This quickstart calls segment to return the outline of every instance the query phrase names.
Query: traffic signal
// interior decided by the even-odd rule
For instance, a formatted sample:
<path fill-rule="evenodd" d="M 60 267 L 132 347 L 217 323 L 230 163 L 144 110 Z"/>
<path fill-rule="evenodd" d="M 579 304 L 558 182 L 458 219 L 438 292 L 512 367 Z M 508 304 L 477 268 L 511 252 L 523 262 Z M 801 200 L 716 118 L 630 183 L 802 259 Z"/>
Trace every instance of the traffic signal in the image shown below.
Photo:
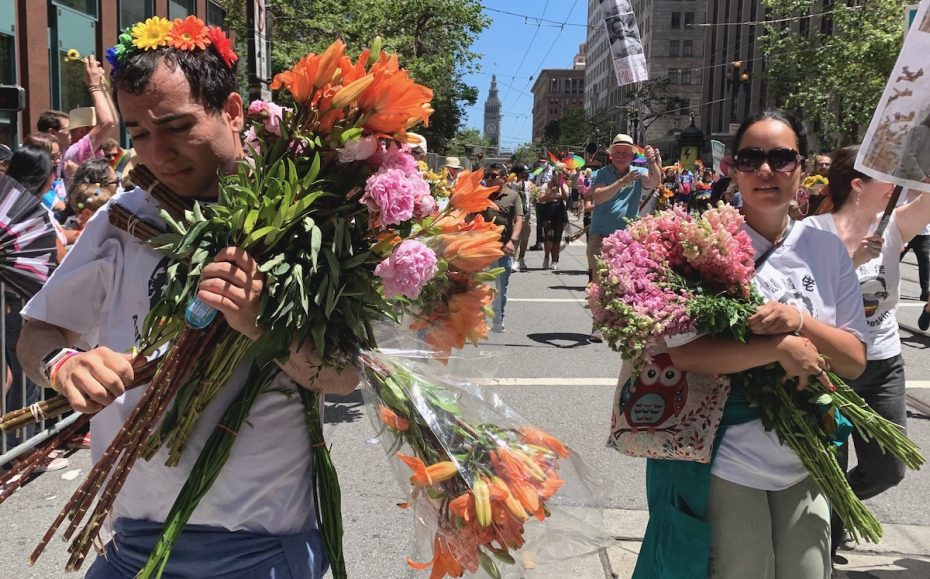
<path fill-rule="evenodd" d="M 17 85 L 0 85 L 0 110 L 9 111 L 22 111 L 25 107 L 25 89 Z"/>

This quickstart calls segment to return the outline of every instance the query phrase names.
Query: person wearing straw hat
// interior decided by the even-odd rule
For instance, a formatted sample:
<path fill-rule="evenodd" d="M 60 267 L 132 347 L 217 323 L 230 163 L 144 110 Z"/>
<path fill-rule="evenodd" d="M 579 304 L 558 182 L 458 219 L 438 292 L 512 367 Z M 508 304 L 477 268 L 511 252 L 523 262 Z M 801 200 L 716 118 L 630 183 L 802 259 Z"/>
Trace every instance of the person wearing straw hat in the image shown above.
<path fill-rule="evenodd" d="M 74 173 L 83 162 L 97 155 L 97 151 L 106 139 L 117 137 L 118 116 L 104 82 L 104 72 L 99 62 L 92 55 L 84 58 L 84 78 L 93 103 L 93 107 L 74 108 L 69 114 L 69 128 L 71 144 L 62 156 L 65 183 L 69 186 Z"/>
<path fill-rule="evenodd" d="M 593 275 L 604 238 L 618 230 L 626 228 L 627 219 L 634 219 L 637 215 L 643 190 L 651 190 L 659 185 L 661 178 L 661 159 L 658 151 L 649 145 L 645 147 L 648 169 L 631 166 L 637 150 L 632 136 L 620 133 L 615 136 L 608 150 L 610 163 L 598 171 L 588 195 L 594 205 L 587 247 L 589 279 L 593 279 Z M 590 339 L 594 342 L 602 342 L 602 337 L 597 331 L 593 331 Z"/>
<path fill-rule="evenodd" d="M 312 490 L 314 467 L 303 406 L 286 400 L 302 387 L 345 396 L 358 385 L 358 375 L 351 367 L 341 371 L 323 365 L 309 344 L 296 343 L 269 391 L 259 396 L 248 417 L 249 427 L 238 431 L 235 449 L 174 546 L 163 573 L 167 577 L 231 577 L 322 578 L 329 564 L 317 525 L 316 504 Z M 27 320 L 17 352 L 29 376 L 46 386 L 54 369 L 54 384 L 77 411 L 92 414 L 92 458 L 98 461 L 142 397 L 144 387 L 126 391 L 135 376 L 128 350 L 137 342 L 140 328 L 168 277 L 168 260 L 100 215 L 90 220 L 67 258 L 21 313 Z M 241 136 L 246 117 L 236 78 L 235 55 L 221 29 L 209 29 L 216 43 L 172 45 L 154 42 L 150 49 L 132 48 L 114 55 L 112 81 L 120 111 L 139 158 L 161 183 L 181 197 L 208 200 L 218 197 L 220 173 L 235 171 L 243 155 Z M 146 562 L 178 494 L 191 473 L 193 458 L 169 469 L 165 464 L 169 451 L 164 448 L 150 461 L 137 461 L 112 507 L 113 538 L 85 575 L 92 579 L 134 577 Z M 253 258 L 239 248 L 227 247 L 202 271 L 197 298 L 219 311 L 229 326 L 253 341 L 264 331 L 256 323 L 265 280 Z M 188 449 L 202 449 L 214 426 L 245 385 L 252 358 L 247 358 L 202 413 L 202 428 L 194 429 Z M 147 191 L 138 188 L 115 195 L 113 201 L 141 218 L 160 224 L 159 207 Z M 169 21 L 153 18 L 135 26 L 155 34 Z M 192 16 L 187 21 L 205 29 L 203 21 Z"/>
<path fill-rule="evenodd" d="M 408 132 L 407 135 L 415 139 L 415 142 L 410 143 L 411 153 L 417 161 L 425 161 L 428 150 L 426 138 L 416 133 Z"/>

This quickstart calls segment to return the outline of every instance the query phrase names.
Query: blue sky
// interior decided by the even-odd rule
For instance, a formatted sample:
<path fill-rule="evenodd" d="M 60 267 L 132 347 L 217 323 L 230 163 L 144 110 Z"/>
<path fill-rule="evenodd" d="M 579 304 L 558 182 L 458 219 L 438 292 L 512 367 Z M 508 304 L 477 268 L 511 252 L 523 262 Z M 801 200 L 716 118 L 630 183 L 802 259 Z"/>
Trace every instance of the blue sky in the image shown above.
<path fill-rule="evenodd" d="M 481 55 L 479 72 L 465 76 L 465 82 L 479 89 L 478 100 L 474 106 L 466 109 L 465 127 L 482 130 L 484 103 L 488 95 L 492 73 L 497 75 L 499 94 L 502 101 L 501 145 L 509 149 L 531 140 L 532 126 L 532 85 L 539 71 L 545 68 L 570 68 L 579 44 L 585 41 L 586 32 L 587 0 L 483 0 L 484 14 L 492 18 L 492 23 L 480 36 L 471 49 Z M 521 15 L 515 16 L 493 11 L 494 9 Z"/>

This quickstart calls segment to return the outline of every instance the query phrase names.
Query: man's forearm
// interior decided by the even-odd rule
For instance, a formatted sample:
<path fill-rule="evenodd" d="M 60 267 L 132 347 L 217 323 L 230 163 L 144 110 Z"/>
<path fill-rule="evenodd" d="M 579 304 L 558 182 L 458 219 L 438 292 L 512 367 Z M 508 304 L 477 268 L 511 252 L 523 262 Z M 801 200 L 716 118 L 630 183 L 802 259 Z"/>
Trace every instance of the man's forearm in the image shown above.
<path fill-rule="evenodd" d="M 599 205 L 610 200 L 622 187 L 621 180 L 617 180 L 612 184 L 592 189 L 591 198 L 595 205 Z"/>
<path fill-rule="evenodd" d="M 519 240 L 519 239 L 523 224 L 523 217 L 519 215 L 515 217 L 515 218 L 513 231 L 511 235 L 511 239 Z"/>
<path fill-rule="evenodd" d="M 32 320 L 25 320 L 16 349 L 18 358 L 27 376 L 34 382 L 48 388 L 48 383 L 45 377 L 40 371 L 40 366 L 44 357 L 54 350 L 68 347 L 74 343 L 69 339 L 67 331 L 48 323 Z"/>

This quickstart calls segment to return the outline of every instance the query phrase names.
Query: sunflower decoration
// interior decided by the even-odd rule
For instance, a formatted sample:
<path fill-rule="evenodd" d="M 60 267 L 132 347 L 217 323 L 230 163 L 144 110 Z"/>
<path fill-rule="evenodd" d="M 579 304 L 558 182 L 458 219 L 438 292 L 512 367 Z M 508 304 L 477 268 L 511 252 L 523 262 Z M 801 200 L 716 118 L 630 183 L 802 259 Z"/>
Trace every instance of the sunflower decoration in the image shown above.
<path fill-rule="evenodd" d="M 156 16 L 135 24 L 125 30 L 119 35 L 117 44 L 107 50 L 106 59 L 111 66 L 112 75 L 135 53 L 166 48 L 188 52 L 198 50 L 215 50 L 228 68 L 232 68 L 238 59 L 225 32 L 218 27 L 205 25 L 204 21 L 194 16 L 170 20 Z"/>

